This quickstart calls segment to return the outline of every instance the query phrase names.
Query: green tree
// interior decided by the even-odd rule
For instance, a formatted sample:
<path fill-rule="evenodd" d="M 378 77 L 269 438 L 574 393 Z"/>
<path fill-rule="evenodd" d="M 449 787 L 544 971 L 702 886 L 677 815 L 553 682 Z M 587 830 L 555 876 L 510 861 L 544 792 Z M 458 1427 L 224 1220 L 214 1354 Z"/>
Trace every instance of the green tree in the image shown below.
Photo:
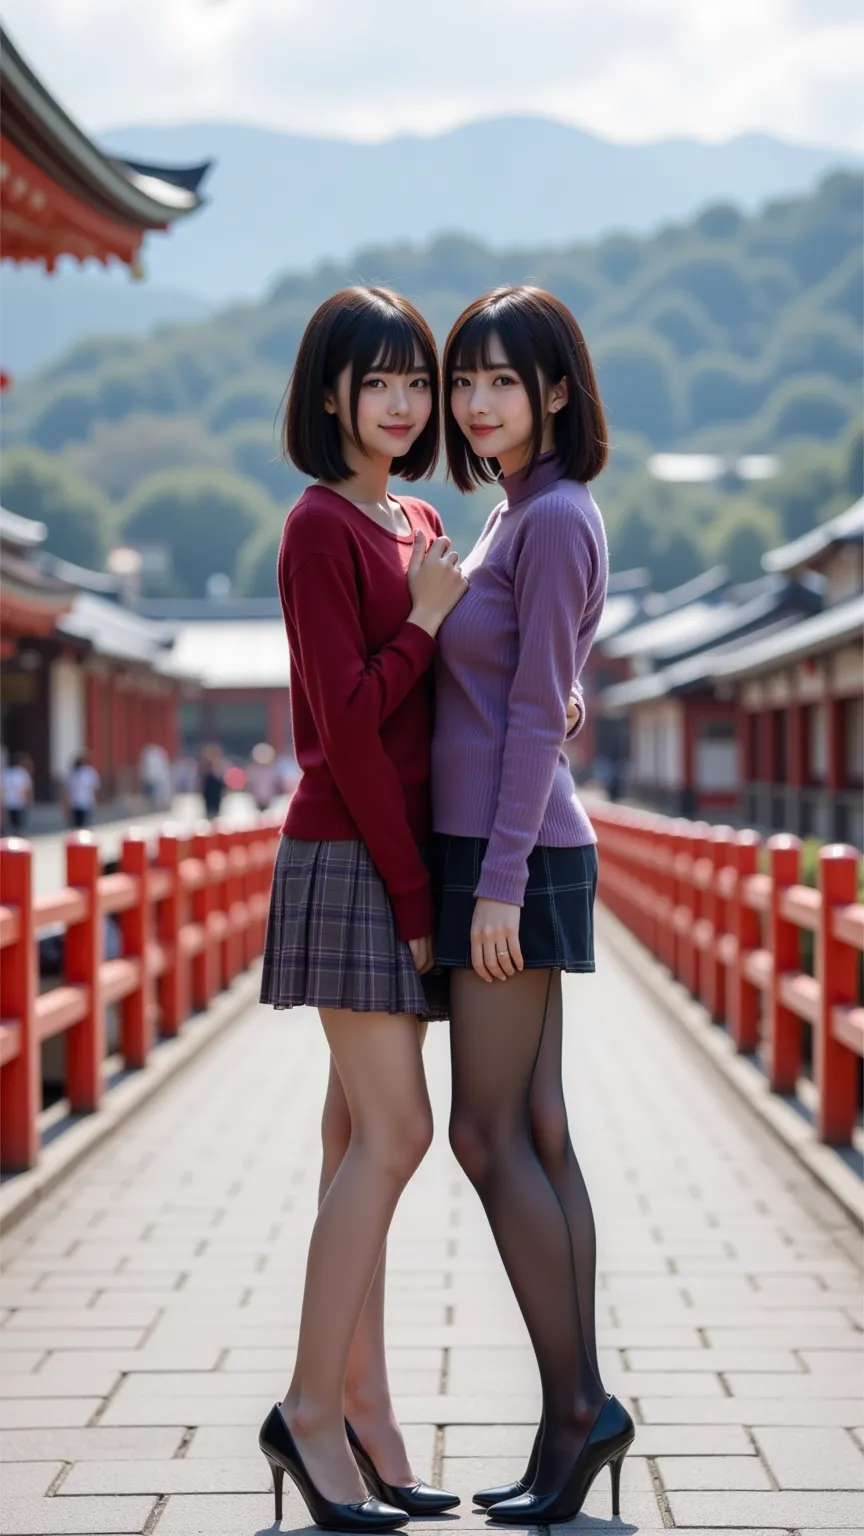
<path fill-rule="evenodd" d="M 673 439 L 680 425 L 681 413 L 676 359 L 668 345 L 659 338 L 645 331 L 634 329 L 603 338 L 595 348 L 595 361 L 599 377 L 601 393 L 614 428 L 643 434 L 656 445 L 666 445 Z"/>
<path fill-rule="evenodd" d="M 82 379 L 58 387 L 49 394 L 33 419 L 30 431 L 31 440 L 39 447 L 51 451 L 62 449 L 67 443 L 86 439 L 100 413 L 99 403 L 90 380 Z"/>
<path fill-rule="evenodd" d="M 735 523 L 729 530 L 719 548 L 720 559 L 727 569 L 732 580 L 738 582 L 748 582 L 762 575 L 762 558 L 770 545 L 762 527 L 754 522 L 742 520 Z"/>
<path fill-rule="evenodd" d="M 85 443 L 68 445 L 63 454 L 63 460 L 75 473 L 97 485 L 111 498 L 119 501 L 141 480 L 160 470 L 189 467 L 218 468 L 227 464 L 227 457 L 222 443 L 208 434 L 197 418 L 186 416 L 164 416 L 147 413 L 136 413 L 115 421 L 96 421 L 91 435 Z"/>
<path fill-rule="evenodd" d="M 252 376 L 235 380 L 228 380 L 208 397 L 205 408 L 205 417 L 210 431 L 215 434 L 228 430 L 244 422 L 259 422 L 272 425 L 275 420 L 284 386 L 282 380 Z"/>
<path fill-rule="evenodd" d="M 223 439 L 225 448 L 236 471 L 262 485 L 278 506 L 286 508 L 297 498 L 307 481 L 295 468 L 282 457 L 277 429 L 262 422 L 249 422 L 233 428 Z"/>
<path fill-rule="evenodd" d="M 647 562 L 655 586 L 661 591 L 668 591 L 691 580 L 700 574 L 706 565 L 698 542 L 686 531 L 679 529 L 673 531 L 666 540 L 654 548 L 651 557 Z"/>
<path fill-rule="evenodd" d="M 282 534 L 281 530 L 268 526 L 257 529 L 244 544 L 238 555 L 236 566 L 236 588 L 239 594 L 250 597 L 274 597 L 278 596 L 277 577 L 277 558 Z"/>
<path fill-rule="evenodd" d="M 758 368 L 727 353 L 712 353 L 699 356 L 693 362 L 687 377 L 689 408 L 689 423 L 692 430 L 719 423 L 743 421 L 758 411 L 766 392 L 766 385 Z"/>
<path fill-rule="evenodd" d="M 843 432 L 853 415 L 849 394 L 829 377 L 815 375 L 790 380 L 773 393 L 763 414 L 765 439 L 769 444 L 778 443 L 787 439 L 806 437 L 824 440 L 833 440 Z"/>
<path fill-rule="evenodd" d="M 4 454 L 0 463 L 0 495 L 4 507 L 20 516 L 44 523 L 48 530 L 46 546 L 49 552 L 83 567 L 97 570 L 102 568 L 111 516 L 110 506 L 98 489 L 82 480 L 68 469 L 60 460 L 33 447 L 20 446 Z"/>
<path fill-rule="evenodd" d="M 238 475 L 217 471 L 186 470 L 161 471 L 136 485 L 122 509 L 123 537 L 132 546 L 162 545 L 169 553 L 173 572 L 173 590 L 179 595 L 204 596 L 208 577 L 217 572 L 233 576 L 239 550 L 254 532 L 267 525 L 275 529 L 280 518 L 277 509 L 260 486 Z"/>

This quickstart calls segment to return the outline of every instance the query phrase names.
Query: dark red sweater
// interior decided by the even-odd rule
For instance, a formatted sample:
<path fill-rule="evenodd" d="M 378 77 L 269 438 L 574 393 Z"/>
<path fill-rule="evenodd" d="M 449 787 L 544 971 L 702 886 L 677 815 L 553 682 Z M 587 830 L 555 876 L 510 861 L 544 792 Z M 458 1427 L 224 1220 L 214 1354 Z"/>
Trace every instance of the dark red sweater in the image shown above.
<path fill-rule="evenodd" d="M 428 543 L 443 531 L 434 508 L 412 497 L 398 497 L 413 531 L 402 537 L 385 531 L 339 493 L 313 486 L 305 491 L 287 519 L 279 553 L 278 582 L 291 656 L 291 700 L 295 755 L 303 774 L 283 825 L 283 833 L 300 840 L 362 840 L 388 888 L 400 936 L 407 941 L 433 932 L 429 879 L 417 846 L 430 835 L 429 768 L 432 721 L 432 686 L 429 672 L 437 643 L 420 627 L 407 622 L 412 604 L 406 578 L 415 528 L 422 528 Z"/>

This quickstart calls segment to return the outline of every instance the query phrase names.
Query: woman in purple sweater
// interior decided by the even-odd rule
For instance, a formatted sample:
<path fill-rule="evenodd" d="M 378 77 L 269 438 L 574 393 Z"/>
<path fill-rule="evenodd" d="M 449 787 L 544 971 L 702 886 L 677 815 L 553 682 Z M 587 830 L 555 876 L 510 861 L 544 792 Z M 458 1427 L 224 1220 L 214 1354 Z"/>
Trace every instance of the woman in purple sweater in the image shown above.
<path fill-rule="evenodd" d="M 620 1468 L 635 1431 L 626 1410 L 604 1391 L 598 1370 L 594 1319 L 595 1235 L 590 1202 L 569 1137 L 561 1085 L 562 973 L 594 971 L 593 906 L 597 876 L 596 836 L 577 796 L 563 748 L 566 700 L 584 665 L 602 613 L 609 568 L 603 522 L 586 484 L 602 470 L 607 452 L 606 428 L 593 369 L 582 333 L 567 306 L 541 289 L 499 288 L 473 303 L 453 326 L 444 356 L 445 426 L 450 473 L 462 491 L 499 477 L 505 494 L 462 567 L 470 588 L 439 631 L 432 780 L 439 915 L 436 960 L 451 970 L 452 1107 L 450 1133 L 456 1157 L 479 1193 L 535 1350 L 542 1387 L 543 1417 L 528 1469 L 518 1483 L 476 1495 L 495 1520 L 514 1524 L 564 1522 L 577 1513 L 598 1470 L 611 1464 L 614 1514 L 618 1512 Z M 536 1147 L 528 1111 L 537 1072 L 553 1082 L 558 1155 Z"/>

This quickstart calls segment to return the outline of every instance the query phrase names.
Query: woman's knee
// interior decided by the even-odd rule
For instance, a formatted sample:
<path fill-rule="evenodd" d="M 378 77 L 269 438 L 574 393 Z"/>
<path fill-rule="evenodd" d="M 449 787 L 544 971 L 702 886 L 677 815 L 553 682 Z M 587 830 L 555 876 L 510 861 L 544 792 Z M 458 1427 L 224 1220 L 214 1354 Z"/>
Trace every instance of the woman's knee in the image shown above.
<path fill-rule="evenodd" d="M 485 1184 L 500 1158 L 499 1138 L 495 1134 L 493 1128 L 485 1120 L 458 1108 L 454 1108 L 451 1114 L 449 1129 L 450 1146 L 461 1168 L 474 1186 L 480 1188 Z"/>
<path fill-rule="evenodd" d="M 344 1091 L 335 1071 L 332 1067 L 322 1114 L 321 1129 L 322 1146 L 325 1164 L 338 1166 L 346 1152 L 351 1137 L 351 1117 Z"/>
<path fill-rule="evenodd" d="M 562 1097 L 537 1103 L 532 1101 L 530 1108 L 530 1123 L 532 1139 L 540 1162 L 546 1172 L 552 1175 L 563 1170 L 566 1164 L 570 1148 L 569 1128 L 566 1107 Z"/>
<path fill-rule="evenodd" d="M 382 1114 L 362 1138 L 368 1153 L 374 1158 L 382 1174 L 400 1188 L 404 1187 L 419 1167 L 431 1146 L 433 1131 L 431 1108 L 427 1104 L 416 1104 L 410 1110 L 389 1116 Z"/>

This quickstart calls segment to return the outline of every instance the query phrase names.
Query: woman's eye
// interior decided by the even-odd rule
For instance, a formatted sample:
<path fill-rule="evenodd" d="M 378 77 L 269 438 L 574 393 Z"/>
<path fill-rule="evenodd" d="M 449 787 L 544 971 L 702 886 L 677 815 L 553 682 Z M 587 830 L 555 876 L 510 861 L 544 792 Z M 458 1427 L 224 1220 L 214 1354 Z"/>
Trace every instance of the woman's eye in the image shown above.
<path fill-rule="evenodd" d="M 412 381 L 411 387 L 426 390 L 430 387 L 428 379 L 419 378 Z"/>
<path fill-rule="evenodd" d="M 385 387 L 383 379 L 377 378 L 363 380 L 363 386 L 365 387 L 374 388 Z"/>
<path fill-rule="evenodd" d="M 513 376 L 506 374 L 501 374 L 496 377 L 493 384 L 510 385 L 514 384 L 518 381 Z"/>
<path fill-rule="evenodd" d="M 464 377 L 454 377 L 452 383 L 452 388 L 460 388 L 469 387 L 470 381 Z"/>

